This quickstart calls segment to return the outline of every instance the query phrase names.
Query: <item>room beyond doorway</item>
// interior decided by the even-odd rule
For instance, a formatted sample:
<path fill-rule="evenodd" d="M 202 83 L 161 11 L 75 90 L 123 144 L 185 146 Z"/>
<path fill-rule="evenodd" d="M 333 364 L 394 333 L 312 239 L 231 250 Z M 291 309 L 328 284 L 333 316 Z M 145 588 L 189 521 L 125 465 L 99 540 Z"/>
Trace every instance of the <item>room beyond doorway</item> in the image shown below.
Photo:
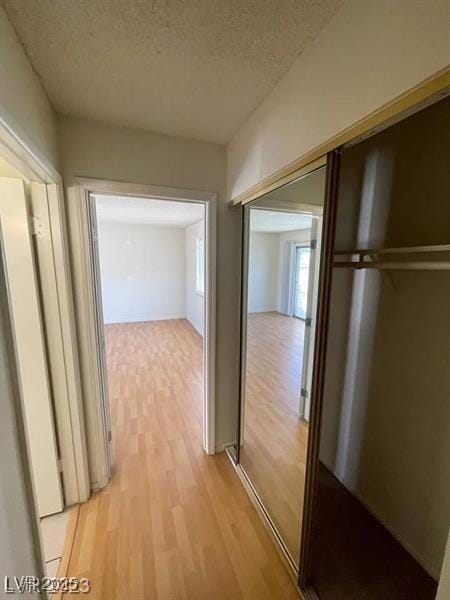
<path fill-rule="evenodd" d="M 106 362 L 106 380 L 105 391 L 110 403 L 104 408 L 112 443 L 110 454 L 113 472 L 125 466 L 121 462 L 134 433 L 146 431 L 147 418 L 157 418 L 162 428 L 171 424 L 168 395 L 173 395 L 194 413 L 201 433 L 202 427 L 202 409 L 205 395 L 203 366 L 205 321 L 205 208 L 203 203 L 171 201 L 99 194 L 92 197 L 97 225 L 98 271 L 100 276 L 101 314 L 104 331 Z M 186 370 L 186 363 L 192 367 Z"/>

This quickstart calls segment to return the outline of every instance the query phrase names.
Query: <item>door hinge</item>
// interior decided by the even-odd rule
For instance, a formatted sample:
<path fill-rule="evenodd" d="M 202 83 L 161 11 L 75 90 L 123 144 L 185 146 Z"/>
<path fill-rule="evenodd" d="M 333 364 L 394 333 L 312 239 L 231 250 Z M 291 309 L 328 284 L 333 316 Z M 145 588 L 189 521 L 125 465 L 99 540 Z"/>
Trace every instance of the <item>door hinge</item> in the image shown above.
<path fill-rule="evenodd" d="M 57 461 L 59 474 L 63 472 L 63 462 L 61 456 Z"/>
<path fill-rule="evenodd" d="M 108 437 L 108 442 L 111 442 L 112 440 L 112 434 L 111 430 L 108 430 L 107 439 Z"/>
<path fill-rule="evenodd" d="M 312 318 L 308 317 L 305 320 L 305 326 L 307 327 L 311 327 L 312 325 Z"/>
<path fill-rule="evenodd" d="M 31 216 L 30 223 L 30 229 L 31 235 L 41 236 L 44 232 L 44 227 L 42 222 L 40 218 L 39 217 Z"/>
<path fill-rule="evenodd" d="M 307 398 L 308 396 L 308 394 L 307 389 L 302 387 L 301 390 L 301 397 L 303 398 Z"/>
<path fill-rule="evenodd" d="M 315 239 L 313 240 L 311 240 L 310 247 L 310 249 L 314 249 L 313 250 L 317 248 L 317 240 Z"/>
<path fill-rule="evenodd" d="M 91 228 L 92 234 L 92 238 L 94 242 L 97 242 L 98 240 L 98 232 L 96 227 L 92 226 L 92 230 Z"/>

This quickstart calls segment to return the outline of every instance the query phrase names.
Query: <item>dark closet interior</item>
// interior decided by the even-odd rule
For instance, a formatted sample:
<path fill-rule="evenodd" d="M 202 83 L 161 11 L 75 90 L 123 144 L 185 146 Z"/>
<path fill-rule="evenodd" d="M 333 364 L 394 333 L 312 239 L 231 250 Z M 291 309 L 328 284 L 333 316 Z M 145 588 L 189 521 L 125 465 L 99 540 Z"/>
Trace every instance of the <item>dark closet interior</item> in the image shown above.
<path fill-rule="evenodd" d="M 369 138 L 342 151 L 338 189 L 334 253 L 321 428 L 318 481 L 316 489 L 309 582 L 321 600 L 432 600 L 435 596 L 450 523 L 450 103 L 447 97 Z"/>

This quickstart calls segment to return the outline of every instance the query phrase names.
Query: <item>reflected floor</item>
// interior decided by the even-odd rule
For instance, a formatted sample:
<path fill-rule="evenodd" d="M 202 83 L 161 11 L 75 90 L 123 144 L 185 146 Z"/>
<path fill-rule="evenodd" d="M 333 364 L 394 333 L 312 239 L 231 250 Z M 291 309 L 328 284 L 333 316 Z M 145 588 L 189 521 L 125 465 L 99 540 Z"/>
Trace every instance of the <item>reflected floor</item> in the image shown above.
<path fill-rule="evenodd" d="M 299 555 L 308 430 L 308 425 L 298 414 L 305 325 L 304 321 L 274 312 L 248 314 L 245 414 L 244 442 L 240 452 L 240 461 L 286 544 L 292 558 L 298 565 Z"/>

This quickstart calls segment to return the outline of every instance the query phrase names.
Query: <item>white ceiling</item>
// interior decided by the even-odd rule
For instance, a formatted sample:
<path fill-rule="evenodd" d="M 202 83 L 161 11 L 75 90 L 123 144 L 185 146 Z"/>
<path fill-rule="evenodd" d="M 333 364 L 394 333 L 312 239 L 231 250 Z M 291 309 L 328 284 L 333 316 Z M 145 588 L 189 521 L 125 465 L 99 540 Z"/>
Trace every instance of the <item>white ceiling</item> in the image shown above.
<path fill-rule="evenodd" d="M 57 111 L 142 129 L 222 143 L 226 143 L 245 119 L 341 7 L 343 0 L 45 0 L 0 0 L 16 30 L 30 60 Z"/>
<path fill-rule="evenodd" d="M 204 218 L 204 205 L 196 203 L 171 201 L 134 197 L 129 197 L 106 195 L 95 195 L 97 218 L 100 222 L 108 221 L 112 222 L 153 225 L 184 228 Z"/>
<path fill-rule="evenodd" d="M 250 230 L 255 232 L 276 233 L 306 229 L 311 228 L 311 215 L 299 213 L 290 213 L 257 209 L 251 209 L 250 216 Z"/>

